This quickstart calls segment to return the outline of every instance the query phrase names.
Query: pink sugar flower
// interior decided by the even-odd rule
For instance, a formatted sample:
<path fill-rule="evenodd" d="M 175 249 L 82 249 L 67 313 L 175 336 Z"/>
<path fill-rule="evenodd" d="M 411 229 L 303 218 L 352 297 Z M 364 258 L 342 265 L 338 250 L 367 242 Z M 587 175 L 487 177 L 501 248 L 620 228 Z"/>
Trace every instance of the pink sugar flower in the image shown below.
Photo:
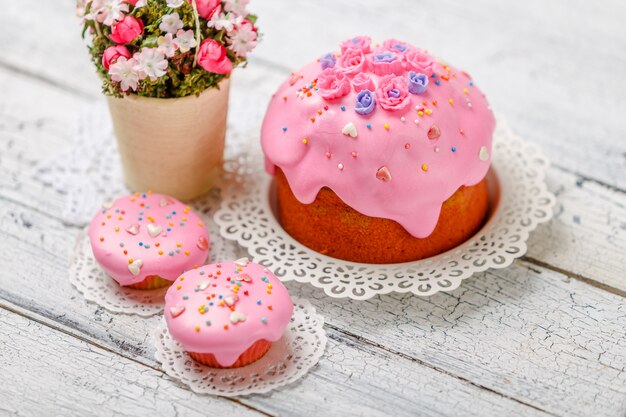
<path fill-rule="evenodd" d="M 385 76 L 379 81 L 379 85 L 376 91 L 376 100 L 383 109 L 391 111 L 401 110 L 407 107 L 410 103 L 411 99 L 409 95 L 408 86 L 406 77 L 390 74 Z"/>
<path fill-rule="evenodd" d="M 351 88 L 349 79 L 344 73 L 344 72 L 334 67 L 325 69 L 318 75 L 317 80 L 318 94 L 326 100 L 333 100 L 344 96 L 349 93 Z"/>
<path fill-rule="evenodd" d="M 371 38 L 367 36 L 357 36 L 353 38 L 345 41 L 340 44 L 340 47 L 342 54 L 348 49 L 357 49 L 361 50 L 365 54 L 370 53 Z"/>
<path fill-rule="evenodd" d="M 350 48 L 343 52 L 340 58 L 339 57 L 339 62 L 342 68 L 341 69 L 345 74 L 349 76 L 353 76 L 364 71 L 367 66 L 367 61 L 364 54 L 362 50 Z"/>

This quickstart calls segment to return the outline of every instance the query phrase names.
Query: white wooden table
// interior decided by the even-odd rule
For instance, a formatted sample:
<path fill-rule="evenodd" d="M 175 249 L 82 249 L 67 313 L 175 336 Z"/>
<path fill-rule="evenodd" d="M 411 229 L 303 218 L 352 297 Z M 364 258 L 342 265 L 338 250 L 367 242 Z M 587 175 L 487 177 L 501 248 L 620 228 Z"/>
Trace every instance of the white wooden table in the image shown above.
<path fill-rule="evenodd" d="M 508 269 L 478 274 L 454 291 L 422 299 L 409 295 L 388 295 L 365 302 L 327 299 L 322 292 L 304 285 L 290 285 L 290 292 L 310 299 L 326 318 L 329 346 L 319 365 L 301 381 L 271 394 L 232 399 L 196 395 L 163 373 L 154 358 L 150 332 L 158 319 L 112 314 L 83 300 L 68 283 L 68 256 L 78 230 L 60 220 L 64 197 L 27 174 L 31 168 L 71 147 L 78 110 L 101 99 L 98 81 L 83 46 L 72 0 L 0 0 L 0 335 L 0 415 L 151 415 L 250 415 L 347 416 L 351 415 L 434 416 L 626 416 L 626 58 L 626 4 L 619 0 L 592 3 L 580 0 L 469 1 L 424 1 L 252 0 L 265 38 L 246 69 L 235 72 L 229 134 L 247 134 L 255 141 L 268 97 L 289 72 L 355 34 L 369 34 L 378 41 L 391 37 L 401 38 L 428 49 L 470 72 L 498 111 L 520 135 L 542 146 L 553 162 L 548 174 L 549 187 L 558 197 L 555 219 L 532 234 L 527 255 Z"/>

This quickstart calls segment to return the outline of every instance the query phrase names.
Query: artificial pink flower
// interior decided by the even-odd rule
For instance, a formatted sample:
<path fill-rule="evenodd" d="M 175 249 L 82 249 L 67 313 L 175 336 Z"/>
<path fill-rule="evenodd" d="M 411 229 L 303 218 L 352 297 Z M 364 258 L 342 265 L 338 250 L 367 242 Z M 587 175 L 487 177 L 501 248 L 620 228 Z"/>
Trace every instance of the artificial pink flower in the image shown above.
<path fill-rule="evenodd" d="M 131 16 L 128 15 L 123 17 L 120 21 L 112 25 L 112 31 L 110 38 L 115 42 L 119 44 L 127 44 L 133 41 L 138 37 L 143 34 L 144 26 L 142 21 Z"/>
<path fill-rule="evenodd" d="M 109 71 L 110 65 L 114 64 L 121 56 L 127 59 L 131 58 L 131 54 L 125 46 L 121 45 L 115 45 L 117 46 L 112 46 L 106 49 L 103 54 L 102 61 L 102 65 Z"/>
<path fill-rule="evenodd" d="M 382 109 L 393 111 L 401 110 L 410 104 L 411 99 L 409 95 L 408 86 L 406 77 L 389 74 L 380 79 L 378 88 L 376 90 L 376 100 Z"/>
<path fill-rule="evenodd" d="M 324 69 L 318 76 L 317 79 L 318 94 L 326 100 L 331 100 L 345 96 L 350 92 L 350 81 L 343 71 L 342 71 L 333 67 Z"/>
<path fill-rule="evenodd" d="M 411 49 L 404 54 L 404 59 L 407 70 L 412 70 L 416 72 L 423 73 L 427 75 L 431 75 L 433 71 L 434 60 L 432 56 L 424 52 L 417 49 Z"/>
<path fill-rule="evenodd" d="M 368 73 L 359 73 L 354 76 L 352 81 L 353 87 L 357 93 L 363 90 L 367 90 L 374 91 L 375 89 L 374 84 L 371 77 Z"/>
<path fill-rule="evenodd" d="M 226 54 L 226 49 L 223 45 L 212 39 L 205 39 L 200 45 L 198 52 L 198 64 L 207 71 L 219 74 L 227 74 L 231 72 L 233 68 L 232 63 Z"/>
<path fill-rule="evenodd" d="M 212 15 L 214 11 L 220 4 L 220 0 L 196 0 L 196 4 L 199 15 L 205 19 L 209 19 Z"/>
<path fill-rule="evenodd" d="M 345 74 L 349 76 L 353 76 L 366 70 L 367 61 L 364 54 L 361 49 L 350 48 L 343 52 L 339 59 L 339 62 L 342 68 L 341 69 Z"/>
<path fill-rule="evenodd" d="M 353 38 L 345 41 L 340 44 L 340 47 L 342 54 L 348 49 L 352 48 L 353 49 L 357 49 L 361 50 L 365 54 L 370 53 L 371 38 L 367 36 L 357 36 Z"/>

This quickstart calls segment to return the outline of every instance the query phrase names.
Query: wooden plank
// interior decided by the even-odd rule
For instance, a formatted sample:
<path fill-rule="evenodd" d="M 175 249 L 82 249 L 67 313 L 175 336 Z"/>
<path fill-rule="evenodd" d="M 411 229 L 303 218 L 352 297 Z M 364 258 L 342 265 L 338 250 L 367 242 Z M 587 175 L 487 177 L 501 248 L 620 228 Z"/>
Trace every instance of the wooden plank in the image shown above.
<path fill-rule="evenodd" d="M 418 364 L 497 393 L 502 396 L 553 414 L 577 416 L 620 416 L 626 393 L 626 336 L 623 330 L 626 326 L 623 298 L 551 271 L 519 261 L 508 269 L 481 274 L 465 282 L 459 290 L 426 298 L 394 294 L 363 302 L 328 299 L 319 291 L 305 285 L 289 284 L 291 294 L 309 298 L 326 318 L 331 338 L 339 343 L 329 347 L 328 356 L 340 355 L 350 345 L 359 351 L 377 352 L 378 360 L 368 355 L 361 357 L 365 363 L 377 363 L 374 374 L 351 374 L 358 362 L 337 360 L 331 368 L 341 370 L 339 374 L 328 372 L 323 378 L 330 391 L 320 391 L 322 386 L 302 384 L 302 391 L 313 390 L 332 399 L 334 393 L 354 390 L 372 395 L 363 385 L 377 385 L 377 378 L 384 380 L 383 389 L 390 396 L 405 395 L 414 397 L 419 390 L 397 394 L 394 390 L 401 386 L 415 387 L 411 382 L 419 370 L 410 368 L 408 364 Z M 23 308 L 57 321 L 118 352 L 152 363 L 153 348 L 147 336 L 155 319 L 144 320 L 131 316 L 113 315 L 84 302 L 66 281 L 67 257 L 75 231 L 65 229 L 58 221 L 5 201 L 0 214 L 0 253 L 12 261 L 3 272 L 1 297 Z M 384 399 L 375 396 L 376 401 L 364 403 L 373 408 Z M 354 386 L 348 390 L 343 384 L 344 379 Z M 433 375 L 419 381 L 427 385 Z M 406 405 L 407 396 L 399 402 Z M 297 395 L 295 401 L 305 401 Z"/>
<path fill-rule="evenodd" d="M 169 416 L 181 415 L 190 416 L 206 416 L 208 410 L 214 415 L 263 416 L 263 413 L 253 410 L 234 401 L 216 397 L 195 395 L 161 372 L 88 343 L 6 310 L 0 308 L 0 344 L 2 352 L 0 356 L 0 367 L 3 383 L 0 392 L 0 414 L 21 415 L 59 415 L 68 416 L 107 415 L 130 416 L 146 415 Z"/>
<path fill-rule="evenodd" d="M 528 242 L 528 251 L 525 258 L 535 263 L 565 271 L 579 279 L 597 284 L 626 297 L 626 194 L 566 172 L 550 168 L 547 179 L 548 185 L 558 198 L 555 210 L 555 218 L 550 222 L 539 227 L 531 236 Z"/>
<path fill-rule="evenodd" d="M 254 53 L 248 69 L 240 72 L 278 72 L 283 79 L 290 70 L 295 70 L 316 56 L 335 48 L 339 40 L 368 31 L 377 41 L 392 36 L 414 42 L 461 66 L 473 75 L 498 112 L 506 116 L 516 132 L 541 145 L 556 164 L 571 171 L 626 190 L 626 144 L 622 139 L 626 133 L 621 119 L 626 110 L 626 84 L 610 82 L 613 74 L 626 73 L 626 61 L 620 58 L 626 44 L 620 16 L 626 14 L 626 4 L 613 0 L 601 7 L 589 8 L 580 0 L 574 5 L 564 0 L 549 2 L 534 0 L 514 5 L 496 4 L 488 0 L 466 3 L 444 0 L 428 5 L 428 12 L 411 0 L 398 0 L 391 9 L 385 0 L 372 0 L 358 8 L 351 3 L 329 0 L 299 1 L 297 8 L 285 1 L 254 1 L 251 7 L 260 15 L 259 23 L 264 33 L 264 41 Z M 74 15 L 74 0 L 54 1 L 39 0 L 29 3 L 39 13 L 24 13 L 22 3 L 0 0 L 4 12 L 0 16 L 0 35 L 7 39 L 21 32 L 21 42 L 9 42 L 3 49 L 0 65 L 44 79 L 68 91 L 91 97 L 98 96 L 99 84 L 80 36 L 79 20 Z M 310 26 L 320 21 L 334 30 L 310 32 Z M 252 104 L 251 111 L 265 107 L 266 99 Z M 49 65 L 61 56 L 63 65 Z M 278 85 L 267 80 L 273 90 Z"/>
<path fill-rule="evenodd" d="M 194 415 L 202 410 L 210 409 L 213 416 L 228 412 L 238 415 L 258 415 L 252 411 L 257 408 L 264 413 L 275 415 L 318 416 L 321 410 L 325 416 L 361 415 L 428 416 L 456 416 L 471 415 L 492 416 L 509 415 L 548 416 L 541 411 L 410 360 L 372 346 L 364 345 L 334 329 L 329 329 L 330 341 L 326 356 L 314 370 L 301 381 L 266 395 L 254 395 L 240 399 L 248 408 L 212 396 L 192 394 L 159 370 L 116 354 L 98 345 L 84 340 L 74 329 L 43 319 L 35 321 L 0 308 L 0 343 L 4 346 L 0 364 L 4 376 L 15 382 L 7 391 L 0 391 L 0 410 L 29 414 L 36 410 L 41 414 L 86 415 L 97 409 L 103 415 L 117 409 L 129 415 L 138 414 L 145 415 L 155 411 L 160 415 L 172 415 L 176 412 Z M 24 397 L 23 392 L 36 392 L 42 395 Z M 72 400 L 81 397 L 80 405 Z"/>

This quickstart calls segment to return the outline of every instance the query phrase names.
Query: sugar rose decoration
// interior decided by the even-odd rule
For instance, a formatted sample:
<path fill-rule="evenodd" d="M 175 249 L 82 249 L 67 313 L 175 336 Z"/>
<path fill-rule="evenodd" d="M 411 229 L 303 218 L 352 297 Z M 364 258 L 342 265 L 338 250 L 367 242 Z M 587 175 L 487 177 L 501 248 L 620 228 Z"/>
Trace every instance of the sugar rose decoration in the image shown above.
<path fill-rule="evenodd" d="M 382 46 L 384 48 L 397 53 L 404 54 L 408 52 L 412 49 L 412 46 L 405 42 L 394 39 L 390 39 L 385 41 L 384 41 Z"/>
<path fill-rule="evenodd" d="M 356 93 L 366 89 L 374 92 L 374 84 L 371 77 L 368 73 L 363 72 L 356 75 L 352 80 L 353 87 Z"/>
<path fill-rule="evenodd" d="M 370 58 L 370 66 L 373 73 L 380 76 L 384 75 L 393 74 L 399 75 L 403 73 L 404 69 L 402 63 L 402 57 L 398 53 L 387 50 L 378 50 L 373 52 Z"/>
<path fill-rule="evenodd" d="M 326 100 L 331 100 L 343 97 L 349 93 L 351 88 L 350 81 L 344 72 L 335 68 L 326 68 L 317 76 L 317 91 L 320 96 Z"/>
<path fill-rule="evenodd" d="M 247 12 L 248 0 L 77 0 L 77 14 L 82 19 L 84 36 L 91 38 L 89 51 L 103 82 L 103 90 L 105 94 L 118 97 L 132 93 L 142 96 L 165 98 L 198 95 L 207 88 L 215 88 L 236 67 L 245 63 L 248 55 L 256 46 L 259 38 L 256 26 L 256 16 Z"/>
<path fill-rule="evenodd" d="M 404 54 L 404 58 L 405 64 L 408 70 L 412 70 L 418 73 L 422 73 L 428 75 L 432 75 L 434 62 L 433 58 L 428 54 L 419 50 L 415 49 L 411 49 Z"/>
<path fill-rule="evenodd" d="M 365 70 L 366 68 L 367 61 L 364 54 L 362 50 L 350 48 L 343 53 L 340 58 L 340 64 L 344 73 L 349 76 L 353 76 Z"/>
<path fill-rule="evenodd" d="M 366 115 L 370 113 L 374 110 L 375 104 L 375 98 L 373 93 L 369 90 L 366 89 L 359 92 L 356 99 L 355 111 L 361 115 Z"/>
<path fill-rule="evenodd" d="M 353 38 L 345 41 L 340 44 L 341 54 L 345 53 L 346 50 L 351 49 L 357 49 L 361 51 L 365 54 L 370 53 L 371 38 L 367 36 L 357 36 Z"/>
<path fill-rule="evenodd" d="M 381 108 L 391 111 L 397 111 L 406 108 L 410 103 L 410 99 L 406 77 L 392 75 L 390 74 L 380 79 L 378 88 L 376 90 L 376 98 Z"/>

